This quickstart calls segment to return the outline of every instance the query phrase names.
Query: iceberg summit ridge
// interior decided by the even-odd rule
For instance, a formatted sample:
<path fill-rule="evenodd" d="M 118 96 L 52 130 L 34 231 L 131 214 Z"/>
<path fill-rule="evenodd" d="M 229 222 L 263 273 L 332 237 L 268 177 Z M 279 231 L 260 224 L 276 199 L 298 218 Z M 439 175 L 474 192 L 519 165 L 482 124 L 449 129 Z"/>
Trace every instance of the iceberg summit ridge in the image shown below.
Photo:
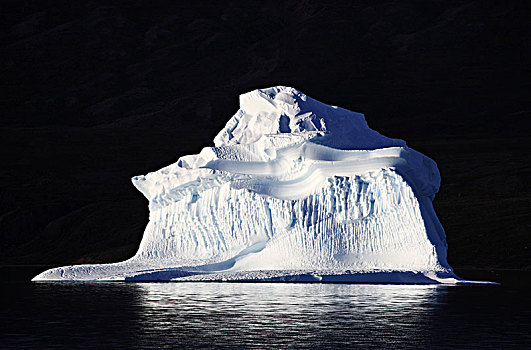
<path fill-rule="evenodd" d="M 435 161 L 408 147 L 402 140 L 388 138 L 369 128 L 362 114 L 319 102 L 293 88 L 278 86 L 273 88 L 255 90 L 240 96 L 240 108 L 214 139 L 214 147 L 206 147 L 199 154 L 183 156 L 175 163 L 146 175 L 135 176 L 131 181 L 149 201 L 150 219 L 138 250 L 132 258 L 120 263 L 65 266 L 48 270 L 35 277 L 33 281 L 60 280 L 99 281 L 123 280 L 241 280 L 412 283 L 448 283 L 465 282 L 454 274 L 446 259 L 447 246 L 444 231 L 433 209 L 432 201 L 439 188 L 440 176 Z"/>

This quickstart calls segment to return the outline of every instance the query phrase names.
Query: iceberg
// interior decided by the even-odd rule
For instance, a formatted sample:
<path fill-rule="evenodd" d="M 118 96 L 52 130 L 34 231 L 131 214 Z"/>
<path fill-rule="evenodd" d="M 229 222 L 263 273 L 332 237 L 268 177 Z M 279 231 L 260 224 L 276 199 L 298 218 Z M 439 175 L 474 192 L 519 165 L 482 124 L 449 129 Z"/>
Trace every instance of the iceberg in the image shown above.
<path fill-rule="evenodd" d="M 445 233 L 434 211 L 432 201 L 439 188 L 440 176 L 435 161 L 408 147 L 402 140 L 388 138 L 371 129 L 362 114 L 322 103 L 293 88 L 279 86 L 250 92 L 240 96 L 240 108 L 214 139 L 214 147 L 206 147 L 199 154 L 183 156 L 177 162 L 152 173 L 133 177 L 133 185 L 149 199 L 150 218 L 137 253 L 125 262 L 109 264 L 76 265 L 50 269 L 35 277 L 33 281 L 82 281 L 211 280 L 348 282 L 403 283 L 462 283 L 447 262 Z"/>

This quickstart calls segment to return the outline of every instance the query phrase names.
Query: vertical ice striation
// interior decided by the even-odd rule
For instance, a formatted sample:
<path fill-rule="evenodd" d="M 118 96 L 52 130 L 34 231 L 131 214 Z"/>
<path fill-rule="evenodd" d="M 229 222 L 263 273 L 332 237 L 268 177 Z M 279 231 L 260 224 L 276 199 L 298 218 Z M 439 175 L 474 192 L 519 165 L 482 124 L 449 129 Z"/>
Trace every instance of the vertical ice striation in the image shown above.
<path fill-rule="evenodd" d="M 214 139 L 215 147 L 204 148 L 199 154 L 182 157 L 175 163 L 155 172 L 133 178 L 133 183 L 149 200 L 150 220 L 137 253 L 133 258 L 118 264 L 69 266 L 48 270 L 33 280 L 245 279 L 388 282 L 454 282 L 458 280 L 446 260 L 445 234 L 434 212 L 431 202 L 439 188 L 440 178 L 435 162 L 406 146 L 405 141 L 388 138 L 369 128 L 362 114 L 323 104 L 292 88 L 280 86 L 251 92 L 240 96 L 240 109 Z"/>

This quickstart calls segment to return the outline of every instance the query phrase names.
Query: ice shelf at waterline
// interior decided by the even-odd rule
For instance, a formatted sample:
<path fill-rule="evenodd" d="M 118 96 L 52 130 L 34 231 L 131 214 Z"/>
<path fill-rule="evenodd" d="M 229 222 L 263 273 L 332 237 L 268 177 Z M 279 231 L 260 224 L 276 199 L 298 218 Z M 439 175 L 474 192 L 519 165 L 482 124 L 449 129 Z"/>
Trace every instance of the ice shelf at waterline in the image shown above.
<path fill-rule="evenodd" d="M 280 86 L 250 92 L 240 96 L 240 108 L 214 140 L 215 147 L 206 147 L 198 154 L 181 157 L 177 162 L 147 175 L 133 177 L 133 184 L 149 199 L 150 219 L 136 255 L 127 261 L 112 264 L 80 265 L 55 268 L 39 274 L 33 281 L 50 280 L 108 281 L 113 280 L 246 280 L 423 283 L 453 283 L 461 281 L 447 263 L 445 234 L 431 204 L 440 184 L 440 177 L 435 161 L 409 148 L 403 140 L 388 138 L 369 128 L 362 114 L 319 102 L 292 88 Z"/>

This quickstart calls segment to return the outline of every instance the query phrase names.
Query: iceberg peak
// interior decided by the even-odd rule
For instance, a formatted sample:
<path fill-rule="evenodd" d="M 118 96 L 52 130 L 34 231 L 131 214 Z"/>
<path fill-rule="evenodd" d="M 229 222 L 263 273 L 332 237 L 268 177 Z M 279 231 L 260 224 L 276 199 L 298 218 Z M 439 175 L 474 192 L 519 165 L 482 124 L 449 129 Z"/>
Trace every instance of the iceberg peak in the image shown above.
<path fill-rule="evenodd" d="M 277 86 L 269 88 L 255 90 L 240 96 L 240 108 L 215 138 L 214 142 L 216 147 L 240 144 L 248 144 L 256 142 L 263 136 L 279 134 L 298 134 L 316 138 L 314 142 L 328 146 L 343 149 L 374 149 L 384 147 L 405 146 L 405 141 L 388 138 L 369 128 L 363 114 L 358 113 L 338 107 L 328 105 L 320 102 L 291 87 Z"/>

